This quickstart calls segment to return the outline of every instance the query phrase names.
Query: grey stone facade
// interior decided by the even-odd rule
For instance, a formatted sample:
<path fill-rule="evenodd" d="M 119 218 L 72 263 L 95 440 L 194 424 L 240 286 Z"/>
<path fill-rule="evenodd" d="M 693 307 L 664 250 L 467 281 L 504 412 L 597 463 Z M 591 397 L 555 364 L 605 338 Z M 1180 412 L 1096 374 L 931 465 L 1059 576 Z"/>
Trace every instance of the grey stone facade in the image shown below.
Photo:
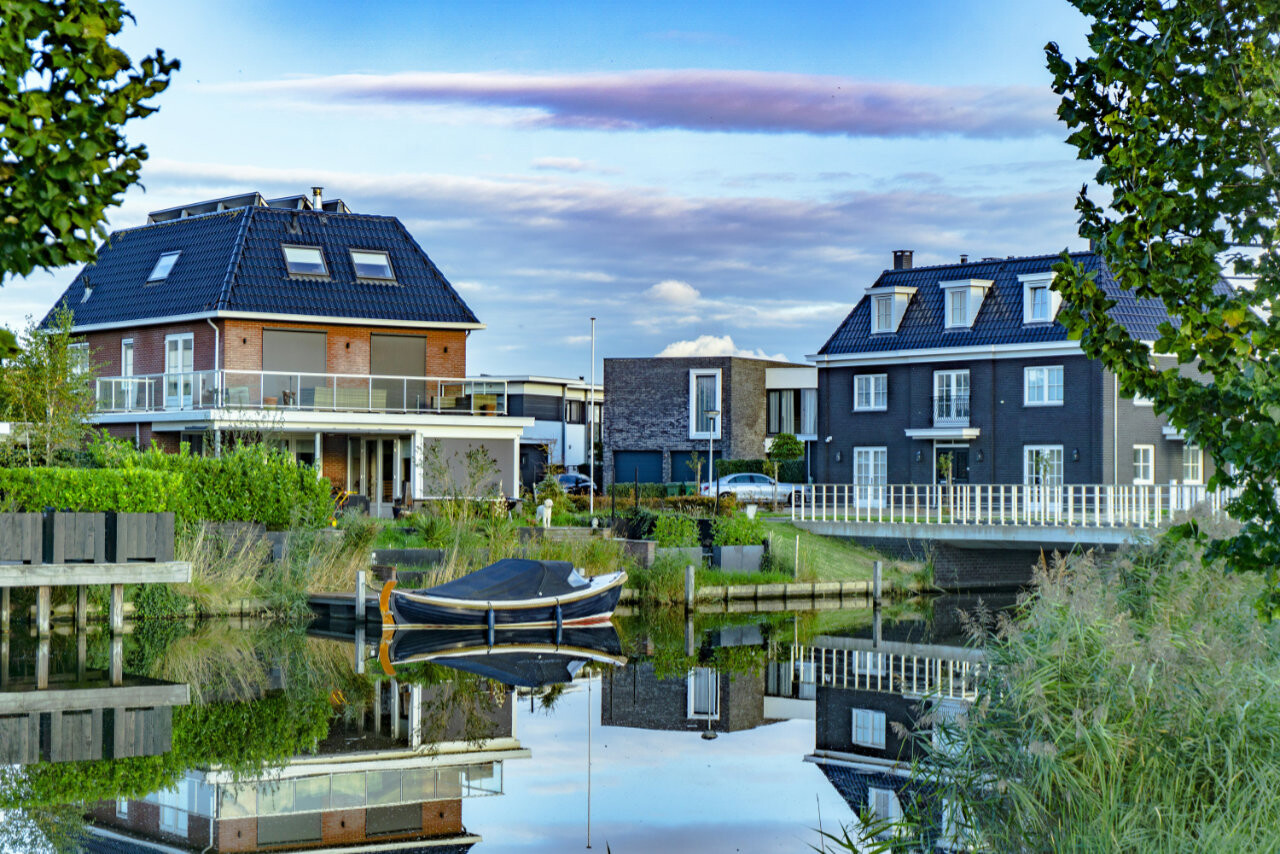
<path fill-rule="evenodd" d="M 774 722 L 763 717 L 764 672 L 717 673 L 718 717 L 709 721 L 703 717 L 691 717 L 688 713 L 688 679 L 684 677 L 658 678 L 652 662 L 635 662 L 619 668 L 609 669 L 602 680 L 601 725 L 655 730 L 734 732 L 751 729 Z"/>
<path fill-rule="evenodd" d="M 605 410 L 603 428 L 605 483 L 630 480 L 634 473 L 615 471 L 618 454 L 648 453 L 650 463 L 660 458 L 662 482 L 693 480 L 691 473 L 678 470 L 691 451 L 707 457 L 707 439 L 690 437 L 690 374 L 694 371 L 721 371 L 720 437 L 714 441 L 716 458 L 762 458 L 766 426 L 766 368 L 787 364 L 739 357 L 696 357 L 692 358 L 613 358 L 604 360 Z"/>

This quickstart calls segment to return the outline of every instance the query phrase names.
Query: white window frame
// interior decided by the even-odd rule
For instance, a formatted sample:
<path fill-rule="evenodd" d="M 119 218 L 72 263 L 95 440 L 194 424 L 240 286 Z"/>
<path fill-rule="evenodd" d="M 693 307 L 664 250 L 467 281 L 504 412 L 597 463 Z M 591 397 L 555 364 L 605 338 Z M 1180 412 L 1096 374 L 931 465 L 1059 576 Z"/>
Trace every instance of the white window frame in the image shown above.
<path fill-rule="evenodd" d="M 719 720 L 720 716 L 719 701 L 719 674 L 715 668 L 701 667 L 696 667 L 689 670 L 687 677 L 687 696 L 686 713 L 688 719 L 699 720 Z M 707 679 L 708 696 L 710 708 L 707 712 L 695 711 L 695 689 L 696 681 L 701 678 Z"/>
<path fill-rule="evenodd" d="M 878 507 L 884 502 L 887 479 L 887 446 L 861 446 L 853 448 L 852 463 L 852 481 L 854 485 L 855 500 L 859 506 L 870 507 Z"/>
<path fill-rule="evenodd" d="M 967 425 L 971 410 L 970 406 L 972 389 L 969 369 L 957 370 L 934 371 L 933 380 L 933 416 L 935 425 L 938 421 L 948 422 L 963 422 Z M 952 402 L 950 415 L 939 415 L 938 399 L 944 397 L 943 391 Z M 962 397 L 966 400 L 962 406 L 959 402 Z M 964 415 L 960 414 L 962 408 Z"/>
<path fill-rule="evenodd" d="M 1149 485 L 1154 484 L 1154 468 L 1155 446 L 1150 444 L 1134 444 L 1133 449 L 1133 464 L 1134 468 L 1133 483 L 1137 485 Z M 1146 458 L 1140 462 L 1140 454 Z M 1139 473 L 1145 469 L 1145 477 Z"/>
<path fill-rule="evenodd" d="M 281 244 L 282 255 L 285 261 L 287 275 L 312 278 L 329 278 L 330 274 L 327 264 L 327 260 L 322 246 L 295 244 Z M 318 254 L 322 271 L 318 272 L 297 271 L 290 269 L 290 260 L 287 252 L 291 249 L 313 251 Z"/>
<path fill-rule="evenodd" d="M 1053 365 L 1049 366 L 1030 366 L 1024 368 L 1024 406 L 1062 406 L 1064 393 L 1064 370 L 1062 365 Z M 1038 400 L 1032 397 L 1032 377 L 1040 376 L 1040 388 L 1044 397 Z M 1051 397 L 1050 392 L 1053 385 L 1052 381 L 1055 371 L 1058 380 L 1057 387 L 1060 396 L 1056 400 Z"/>
<path fill-rule="evenodd" d="M 890 788 L 875 786 L 867 786 L 867 810 L 878 820 L 893 823 L 899 822 L 903 815 L 900 800 L 896 791 Z M 877 807 L 877 801 L 882 801 L 886 808 L 882 810 Z"/>
<path fill-rule="evenodd" d="M 722 398 L 722 370 L 718 369 L 689 369 L 689 378 L 688 407 L 689 415 L 689 439 L 720 439 L 724 417 L 724 410 Z M 698 414 L 696 410 L 697 396 L 697 377 L 715 376 L 715 403 L 714 410 L 720 412 L 719 416 L 714 419 L 712 431 L 698 431 Z"/>
<path fill-rule="evenodd" d="M 886 745 L 887 719 L 885 713 L 877 710 L 860 708 L 852 708 L 851 713 L 851 742 L 856 745 L 876 749 L 884 750 Z M 866 732 L 865 737 L 860 737 L 860 732 Z"/>
<path fill-rule="evenodd" d="M 887 372 L 877 374 L 859 374 L 854 377 L 854 402 L 853 411 L 887 411 Z M 862 403 L 864 389 L 866 393 L 867 404 Z"/>
<path fill-rule="evenodd" d="M 147 279 L 148 284 L 165 280 L 171 275 L 172 271 L 181 255 L 181 250 L 162 253 L 158 258 L 157 261 Z M 173 259 L 166 265 L 165 263 L 167 259 Z M 166 268 L 161 272 L 162 267 Z"/>
<path fill-rule="evenodd" d="M 352 247 L 348 250 L 354 271 L 359 263 L 356 258 L 357 254 L 368 255 L 380 255 L 385 261 L 389 276 L 377 276 L 363 275 L 356 271 L 356 278 L 360 280 L 383 282 L 396 282 L 395 272 L 388 251 L 377 249 L 361 249 Z"/>
<path fill-rule="evenodd" d="M 177 782 L 174 788 L 158 792 L 159 814 L 158 828 L 163 832 L 184 837 L 188 834 L 188 822 L 191 794 L 189 781 L 184 779 Z"/>
<path fill-rule="evenodd" d="M 1064 445 L 1023 445 L 1023 456 L 1024 484 L 1053 487 L 1060 486 L 1064 483 L 1065 473 Z M 1051 472 L 1046 476 L 1032 470 L 1033 454 L 1038 454 L 1051 458 L 1056 453 L 1058 466 L 1056 471 Z"/>
<path fill-rule="evenodd" d="M 893 332 L 894 296 L 890 295 L 877 295 L 872 297 L 872 334 Z"/>
<path fill-rule="evenodd" d="M 968 288 L 952 288 L 945 291 L 945 328 L 969 328 Z M 956 317 L 957 309 L 959 310 L 959 318 Z"/>
<path fill-rule="evenodd" d="M 1187 485 L 1202 485 L 1204 481 L 1204 469 L 1203 450 L 1197 445 L 1184 445 L 1182 467 L 1183 483 Z"/>
<path fill-rule="evenodd" d="M 194 333 L 187 332 L 165 335 L 164 369 L 166 378 L 164 386 L 165 404 L 166 408 L 190 408 L 192 404 L 195 368 Z M 181 342 L 189 340 L 192 359 L 190 372 L 183 370 L 181 363 L 175 371 L 170 364 L 170 342 L 179 342 L 178 353 L 180 358 L 183 349 Z"/>
<path fill-rule="evenodd" d="M 1140 395 L 1136 395 L 1132 398 L 1132 402 L 1135 407 L 1152 408 L 1154 407 L 1154 402 L 1152 399 L 1144 397 Z"/>
<path fill-rule="evenodd" d="M 69 367 L 73 374 L 80 375 L 88 372 L 90 366 L 89 362 L 90 358 L 89 346 L 87 342 L 75 342 L 68 345 L 68 357 Z"/>
<path fill-rule="evenodd" d="M 117 818 L 127 820 L 129 816 L 129 801 L 125 798 L 117 798 L 115 806 L 115 814 Z"/>
<path fill-rule="evenodd" d="M 1060 307 L 1061 297 L 1052 287 L 1054 275 L 1052 272 L 1023 275 L 1018 277 L 1023 286 L 1024 325 L 1049 323 L 1053 322 Z M 1047 316 L 1037 316 L 1034 311 L 1033 299 L 1035 290 L 1045 288 Z"/>

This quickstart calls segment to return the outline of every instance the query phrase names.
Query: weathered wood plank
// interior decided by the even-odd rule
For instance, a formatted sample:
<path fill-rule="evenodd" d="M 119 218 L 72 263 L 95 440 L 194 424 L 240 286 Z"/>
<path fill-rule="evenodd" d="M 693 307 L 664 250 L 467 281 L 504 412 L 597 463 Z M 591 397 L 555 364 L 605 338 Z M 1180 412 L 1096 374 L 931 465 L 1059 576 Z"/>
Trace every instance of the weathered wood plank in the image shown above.
<path fill-rule="evenodd" d="M 33 564 L 41 563 L 43 559 L 43 518 L 41 513 L 0 513 L 0 562 L 13 562 Z"/>
<path fill-rule="evenodd" d="M 165 583 L 183 583 L 191 581 L 191 566 L 189 562 L 174 561 L 153 563 L 47 564 L 30 566 L 16 565 L 0 565 L 0 587 L 70 586 L 104 584 Z"/>

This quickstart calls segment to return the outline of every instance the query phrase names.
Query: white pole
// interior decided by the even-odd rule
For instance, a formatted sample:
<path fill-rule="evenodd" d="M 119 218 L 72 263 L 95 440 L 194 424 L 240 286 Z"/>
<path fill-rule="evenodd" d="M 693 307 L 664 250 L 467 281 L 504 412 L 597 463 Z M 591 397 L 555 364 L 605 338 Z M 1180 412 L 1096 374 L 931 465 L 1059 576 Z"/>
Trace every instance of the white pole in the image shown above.
<path fill-rule="evenodd" d="M 595 492 L 594 469 L 594 416 L 595 358 L 595 323 L 596 319 L 593 315 L 590 319 L 591 325 L 591 357 L 589 399 L 587 422 L 587 449 L 589 464 L 589 477 L 591 481 L 591 486 L 589 490 L 589 514 L 594 514 L 594 496 Z"/>

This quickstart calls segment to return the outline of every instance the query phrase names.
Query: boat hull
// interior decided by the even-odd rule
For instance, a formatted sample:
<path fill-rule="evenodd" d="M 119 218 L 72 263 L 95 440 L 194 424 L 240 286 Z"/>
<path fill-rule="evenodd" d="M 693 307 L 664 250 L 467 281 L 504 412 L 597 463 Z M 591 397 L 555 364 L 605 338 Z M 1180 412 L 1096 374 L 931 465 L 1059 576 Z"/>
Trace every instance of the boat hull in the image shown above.
<path fill-rule="evenodd" d="M 583 626 L 608 622 L 620 599 L 626 573 L 619 573 L 606 584 L 593 585 L 576 595 L 527 600 L 473 602 L 432 595 L 429 591 L 392 591 L 389 604 L 397 627 L 446 628 L 471 628 Z"/>

